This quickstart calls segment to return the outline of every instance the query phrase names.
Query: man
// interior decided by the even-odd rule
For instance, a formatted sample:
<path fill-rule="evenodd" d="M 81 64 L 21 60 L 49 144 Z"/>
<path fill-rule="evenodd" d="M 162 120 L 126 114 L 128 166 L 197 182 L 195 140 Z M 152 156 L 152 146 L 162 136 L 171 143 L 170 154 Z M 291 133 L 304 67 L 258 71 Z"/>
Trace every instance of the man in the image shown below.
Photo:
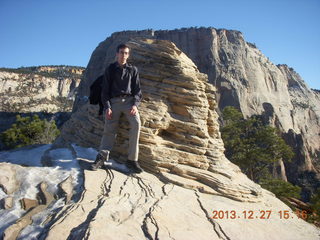
<path fill-rule="evenodd" d="M 104 130 L 96 160 L 92 167 L 93 171 L 100 168 L 104 165 L 104 161 L 108 161 L 110 152 L 114 144 L 116 136 L 119 120 L 121 113 L 125 114 L 130 124 L 128 159 L 125 165 L 135 173 L 140 173 L 143 171 L 138 162 L 138 156 L 139 148 L 138 144 L 141 124 L 138 110 L 138 106 L 142 98 L 139 75 L 137 67 L 127 63 L 130 52 L 130 48 L 126 44 L 121 44 L 117 47 L 116 58 L 117 56 L 117 61 L 109 65 L 106 69 L 104 76 L 101 96 L 105 114 L 105 119 Z"/>

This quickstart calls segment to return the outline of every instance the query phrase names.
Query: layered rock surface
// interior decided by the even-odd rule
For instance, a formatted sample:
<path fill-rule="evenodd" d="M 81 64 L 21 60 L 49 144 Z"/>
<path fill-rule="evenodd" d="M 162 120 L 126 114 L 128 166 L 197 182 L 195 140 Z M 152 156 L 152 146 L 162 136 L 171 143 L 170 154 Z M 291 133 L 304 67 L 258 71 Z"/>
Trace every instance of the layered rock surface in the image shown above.
<path fill-rule="evenodd" d="M 284 65 L 275 65 L 252 44 L 245 41 L 241 32 L 210 28 L 190 28 L 184 29 L 165 31 L 155 31 L 151 30 L 139 31 L 127 31 L 115 33 L 104 41 L 100 43 L 93 53 L 87 68 L 84 81 L 80 84 L 78 98 L 73 109 L 77 109 L 81 104 L 81 98 L 88 95 L 88 89 L 93 80 L 102 73 L 105 65 L 113 59 L 116 47 L 118 43 L 127 41 L 136 36 L 158 39 L 165 39 L 174 42 L 196 65 L 201 72 L 208 74 L 209 82 L 217 87 L 216 98 L 220 111 L 226 106 L 230 105 L 238 107 L 246 117 L 255 114 L 262 114 L 270 122 L 280 129 L 284 134 L 287 141 L 294 149 L 296 156 L 293 162 L 285 165 L 286 174 L 289 181 L 304 187 L 306 201 L 310 193 L 319 187 L 320 181 L 319 155 L 320 151 L 320 102 L 319 91 L 311 90 L 294 70 Z"/>
<path fill-rule="evenodd" d="M 140 76 L 143 95 L 143 100 L 139 108 L 142 124 L 140 138 L 140 149 L 139 160 L 142 166 L 148 171 L 158 175 L 162 178 L 173 183 L 205 192 L 228 197 L 242 201 L 259 201 L 261 190 L 259 186 L 248 180 L 238 167 L 227 160 L 224 155 L 224 149 L 220 134 L 215 110 L 214 87 L 208 83 L 206 75 L 199 72 L 193 62 L 172 43 L 168 41 L 147 39 L 143 40 L 136 39 L 128 43 L 132 49 L 131 59 L 140 68 Z M 103 130 L 103 118 L 97 118 L 97 107 L 87 103 L 79 108 L 63 127 L 60 141 L 74 142 L 84 146 L 91 146 L 98 147 Z M 117 144 L 114 148 L 113 155 L 117 160 L 126 159 L 128 146 L 127 136 L 128 132 L 128 123 L 124 122 L 120 127 Z"/>

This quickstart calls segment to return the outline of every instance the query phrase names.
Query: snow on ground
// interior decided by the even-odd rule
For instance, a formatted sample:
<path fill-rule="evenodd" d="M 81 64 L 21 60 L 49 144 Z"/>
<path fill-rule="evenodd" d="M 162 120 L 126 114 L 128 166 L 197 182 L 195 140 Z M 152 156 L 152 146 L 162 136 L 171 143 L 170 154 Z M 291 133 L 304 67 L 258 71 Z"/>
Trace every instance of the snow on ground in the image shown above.
<path fill-rule="evenodd" d="M 75 144 L 72 144 L 72 146 L 76 152 L 78 158 L 84 158 L 89 160 L 93 160 L 94 161 L 97 154 L 97 150 L 96 150 L 93 148 L 87 148 L 81 147 Z"/>
<path fill-rule="evenodd" d="M 30 166 L 42 166 L 41 162 L 41 158 L 44 152 L 51 147 L 51 144 L 46 144 L 48 145 L 43 145 L 32 149 L 28 149 L 24 148 L 22 150 L 4 151 L 0 152 L 0 162 L 9 162 L 15 164 Z"/>
<path fill-rule="evenodd" d="M 73 151 L 67 148 L 50 149 L 52 145 L 46 145 L 36 146 L 32 148 L 23 148 L 11 151 L 4 151 L 0 152 L 0 162 L 6 162 L 20 165 L 25 167 L 17 171 L 17 179 L 21 184 L 20 189 L 10 195 L 14 200 L 14 207 L 8 210 L 0 209 L 0 237 L 5 229 L 12 224 L 26 212 L 21 207 L 19 200 L 23 198 L 35 199 L 38 192 L 37 186 L 42 182 L 48 183 L 48 191 L 54 194 L 57 193 L 59 183 L 71 176 L 73 180 L 74 192 L 80 192 L 83 185 L 83 178 L 78 159 L 85 159 L 89 162 L 93 163 L 97 154 L 97 150 L 93 148 L 85 148 L 72 144 Z M 53 202 L 46 210 L 37 214 L 32 217 L 33 223 L 24 229 L 21 233 L 19 239 L 37 239 L 37 235 L 42 231 L 45 226 L 45 222 L 49 215 L 63 207 L 65 203 L 62 198 Z M 111 168 L 125 173 L 129 171 L 124 164 L 121 164 L 112 159 L 107 162 L 112 164 Z M 51 160 L 52 166 L 48 167 L 42 166 L 41 159 L 45 153 Z M 8 195 L 0 189 L 0 200 Z"/>
<path fill-rule="evenodd" d="M 87 160 L 92 160 L 92 164 L 94 162 L 97 154 L 98 153 L 97 150 L 96 150 L 92 148 L 84 148 L 73 144 L 73 147 L 77 153 L 77 157 L 80 158 L 89 159 Z M 125 165 L 118 162 L 113 159 L 109 159 L 109 161 L 104 165 L 116 170 L 117 170 L 121 172 L 127 173 L 130 171 Z M 111 163 L 111 167 L 110 165 Z"/>
<path fill-rule="evenodd" d="M 37 186 L 42 182 L 46 182 L 48 185 L 48 191 L 54 194 L 57 193 L 58 188 L 58 184 L 70 176 L 72 176 L 73 181 L 74 191 L 79 191 L 83 182 L 82 173 L 77 159 L 78 157 L 85 158 L 90 160 L 94 159 L 97 153 L 95 149 L 91 148 L 83 148 L 76 145 L 72 145 L 76 153 L 76 156 L 73 155 L 71 150 L 67 148 L 61 148 L 50 150 L 51 145 L 49 144 L 28 149 L 24 148 L 11 151 L 6 151 L 0 152 L 0 162 L 6 162 L 20 165 L 25 167 L 18 170 L 16 176 L 21 185 L 19 190 L 9 196 L 14 197 L 14 207 L 8 210 L 0 209 L 0 235 L 10 225 L 23 215 L 26 211 L 22 209 L 19 200 L 23 198 L 35 199 L 38 192 Z M 50 214 L 50 213 L 64 206 L 64 201 L 60 199 L 56 201 L 43 212 L 36 214 L 33 218 L 33 224 L 22 231 L 20 238 L 23 239 L 35 239 L 35 237 L 43 228 L 43 223 Z M 43 167 L 41 163 L 41 158 L 47 150 L 52 162 L 52 166 L 48 167 Z M 8 196 L 0 187 L 0 199 Z"/>

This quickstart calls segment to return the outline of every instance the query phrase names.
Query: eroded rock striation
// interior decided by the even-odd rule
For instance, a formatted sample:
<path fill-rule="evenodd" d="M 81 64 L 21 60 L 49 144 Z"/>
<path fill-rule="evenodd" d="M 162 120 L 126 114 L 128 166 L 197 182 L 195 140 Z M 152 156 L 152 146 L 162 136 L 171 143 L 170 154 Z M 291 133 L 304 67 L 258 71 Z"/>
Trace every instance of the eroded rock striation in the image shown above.
<path fill-rule="evenodd" d="M 113 170 L 100 170 L 95 172 L 89 171 L 84 172 L 85 183 L 84 190 L 80 199 L 77 203 L 66 205 L 53 219 L 53 223 L 47 231 L 39 236 L 48 239 L 161 239 L 192 240 L 196 239 L 207 240 L 217 239 L 232 240 L 251 240 L 262 239 L 285 240 L 300 239 L 317 240 L 320 235 L 320 231 L 315 227 L 297 217 L 288 206 L 276 198 L 269 192 L 263 190 L 263 201 L 256 203 L 252 203 L 235 201 L 225 197 L 202 193 L 195 190 L 184 188 L 171 183 L 164 183 L 152 174 L 145 172 L 136 176 L 128 176 Z M 281 219 L 278 214 L 278 212 L 288 211 L 290 219 Z M 264 220 L 259 217 L 269 215 L 267 211 L 271 211 L 269 217 Z M 250 212 L 254 213 L 254 219 L 248 219 Z M 231 218 L 232 212 L 236 213 L 236 218 Z"/>
<path fill-rule="evenodd" d="M 162 178 L 173 183 L 205 192 L 228 197 L 242 201 L 260 201 L 261 187 L 248 180 L 238 167 L 227 160 L 224 155 L 224 149 L 220 134 L 215 110 L 214 87 L 208 83 L 206 75 L 199 72 L 193 62 L 171 42 L 162 40 L 142 39 L 133 39 L 128 43 L 132 49 L 132 61 L 139 67 L 143 96 L 143 100 L 139 108 L 142 124 L 140 139 L 140 148 L 139 161 L 146 170 L 158 175 Z M 86 103 L 80 107 L 63 127 L 60 141 L 74 142 L 84 146 L 91 146 L 98 147 L 103 129 L 103 118 L 97 118 L 97 107 Z M 128 123 L 124 123 L 120 127 L 116 145 L 113 152 L 115 159 L 126 159 Z"/>

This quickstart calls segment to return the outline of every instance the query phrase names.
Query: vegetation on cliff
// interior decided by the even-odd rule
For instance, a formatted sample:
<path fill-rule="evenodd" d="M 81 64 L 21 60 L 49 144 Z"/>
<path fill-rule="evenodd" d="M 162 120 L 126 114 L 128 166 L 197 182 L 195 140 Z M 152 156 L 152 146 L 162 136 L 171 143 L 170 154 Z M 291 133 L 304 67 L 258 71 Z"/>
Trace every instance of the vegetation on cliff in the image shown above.
<path fill-rule="evenodd" d="M 49 65 L 47 66 L 32 66 L 28 67 L 12 68 L 0 68 L 0 71 L 15 73 L 22 74 L 37 74 L 46 77 L 56 78 L 60 77 L 69 78 L 79 78 L 82 74 L 85 69 L 84 67 L 75 66 L 59 65 L 57 66 L 53 65 Z"/>
<path fill-rule="evenodd" d="M 225 125 L 221 129 L 222 137 L 225 144 L 227 158 L 239 166 L 246 175 L 252 180 L 258 183 L 264 188 L 274 193 L 279 198 L 286 202 L 290 207 L 296 211 L 303 211 L 291 203 L 289 199 L 301 199 L 301 188 L 283 180 L 273 178 L 269 170 L 276 161 L 281 160 L 290 162 L 294 154 L 292 150 L 279 135 L 276 129 L 263 123 L 261 117 L 256 115 L 249 118 L 245 119 L 240 111 L 233 107 L 226 107 L 223 111 L 223 117 Z M 312 199 L 306 212 L 305 219 L 309 222 L 319 225 L 320 221 L 320 192 L 318 191 L 312 195 Z"/>
<path fill-rule="evenodd" d="M 221 130 L 222 136 L 226 149 L 225 153 L 228 159 L 229 159 L 240 167 L 252 181 L 258 182 L 269 175 L 268 167 L 272 164 L 280 160 L 286 161 L 290 161 L 294 155 L 292 150 L 278 134 L 275 128 L 264 124 L 260 116 L 254 115 L 247 119 L 245 119 L 240 111 L 232 107 L 226 107 L 223 111 L 223 117 L 226 124 Z"/>

